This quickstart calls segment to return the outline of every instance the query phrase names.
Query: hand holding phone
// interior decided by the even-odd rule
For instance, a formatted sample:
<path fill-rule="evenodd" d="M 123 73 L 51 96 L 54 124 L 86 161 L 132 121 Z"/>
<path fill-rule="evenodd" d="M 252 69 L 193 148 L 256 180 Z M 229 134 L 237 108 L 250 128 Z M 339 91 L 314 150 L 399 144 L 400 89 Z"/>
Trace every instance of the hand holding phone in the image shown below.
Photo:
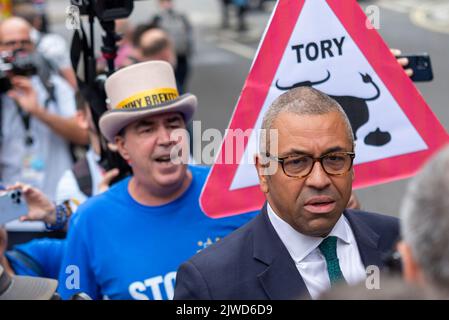
<path fill-rule="evenodd" d="M 409 62 L 405 69 L 413 69 L 413 74 L 411 77 L 412 81 L 416 82 L 433 81 L 433 74 L 430 57 L 427 53 L 423 53 L 424 54 L 401 55 L 396 58 L 407 58 Z"/>

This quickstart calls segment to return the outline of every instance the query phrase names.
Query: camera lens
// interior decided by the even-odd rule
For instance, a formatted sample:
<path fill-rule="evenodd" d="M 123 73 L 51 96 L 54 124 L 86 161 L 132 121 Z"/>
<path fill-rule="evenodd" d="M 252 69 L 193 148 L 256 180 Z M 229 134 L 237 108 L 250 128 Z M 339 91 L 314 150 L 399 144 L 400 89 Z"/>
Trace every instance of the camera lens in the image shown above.
<path fill-rule="evenodd" d="M 424 59 L 419 59 L 417 62 L 417 68 L 418 70 L 422 70 L 427 69 L 429 65 L 427 61 Z"/>

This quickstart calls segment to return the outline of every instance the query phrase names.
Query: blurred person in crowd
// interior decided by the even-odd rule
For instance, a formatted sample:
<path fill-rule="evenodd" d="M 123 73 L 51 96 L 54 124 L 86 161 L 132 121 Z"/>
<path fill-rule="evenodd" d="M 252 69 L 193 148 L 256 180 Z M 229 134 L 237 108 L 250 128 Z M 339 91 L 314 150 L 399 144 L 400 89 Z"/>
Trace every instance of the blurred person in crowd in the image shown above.
<path fill-rule="evenodd" d="M 346 284 L 339 284 L 320 295 L 319 300 L 424 300 L 445 299 L 449 298 L 430 288 L 424 288 L 420 287 L 415 284 L 405 283 L 401 277 L 395 276 L 397 277 L 390 276 L 380 273 L 378 279 L 373 280 L 373 283 L 362 282 L 356 285 L 350 286 Z"/>
<path fill-rule="evenodd" d="M 48 60 L 52 68 L 56 71 L 75 89 L 77 86 L 76 76 L 71 64 L 69 50 L 65 39 L 61 36 L 55 33 L 50 33 L 43 30 L 44 20 L 43 20 L 45 16 L 36 9 L 35 5 L 28 3 L 22 3 L 14 6 L 14 15 L 23 18 L 32 26 L 31 35 L 34 45 L 37 51 L 42 54 L 44 58 Z"/>
<path fill-rule="evenodd" d="M 117 52 L 117 56 L 115 62 L 117 68 L 122 68 L 132 64 L 134 61 L 128 57 L 132 54 L 133 47 L 132 44 L 132 38 L 134 30 L 130 23 L 129 19 L 119 19 L 115 21 L 116 32 L 121 36 L 121 40 L 117 44 L 119 48 Z"/>
<path fill-rule="evenodd" d="M 140 62 L 159 60 L 168 62 L 174 68 L 176 68 L 177 62 L 176 51 L 175 53 L 173 42 L 167 33 L 162 29 L 149 25 L 140 25 L 135 36 L 135 48 L 136 52 L 135 57 Z M 180 85 L 178 82 L 178 89 Z"/>
<path fill-rule="evenodd" d="M 248 25 L 246 21 L 246 17 L 248 9 L 248 0 L 232 0 L 237 9 L 237 14 L 238 22 L 237 31 L 242 32 L 248 31 Z"/>
<path fill-rule="evenodd" d="M 133 45 L 133 41 L 134 29 L 129 20 L 130 19 L 119 19 L 115 20 L 115 31 L 121 38 L 117 43 L 118 48 L 116 57 L 114 61 L 115 68 L 118 69 L 128 66 L 136 62 Z M 106 71 L 106 61 L 102 55 L 97 60 L 97 71 L 100 73 Z"/>
<path fill-rule="evenodd" d="M 70 150 L 69 143 L 80 144 L 86 144 L 88 140 L 87 131 L 80 127 L 77 123 L 75 115 L 76 110 L 73 89 L 60 77 L 56 74 L 50 74 L 44 79 L 41 75 L 40 70 L 45 69 L 45 65 L 41 65 L 36 57 L 37 76 L 28 76 L 8 75 L 12 88 L 1 96 L 1 133 L 2 139 L 0 163 L 0 173 L 3 184 L 9 185 L 19 181 L 35 186 L 42 190 L 50 199 L 54 199 L 57 183 L 63 172 L 72 166 L 72 156 Z M 3 21 L 0 25 L 0 50 L 4 53 L 15 52 L 33 58 L 40 55 L 36 53 L 31 37 L 31 27 L 23 18 L 13 17 Z"/>
<path fill-rule="evenodd" d="M 174 7 L 173 0 L 159 0 L 159 5 L 160 9 L 159 13 L 154 16 L 151 22 L 152 25 L 163 29 L 168 33 L 172 40 L 176 51 L 176 61 L 175 76 L 179 85 L 178 88 L 181 94 L 187 92 L 187 83 L 190 72 L 190 61 L 193 50 L 193 30 L 190 22 L 185 14 L 178 12 Z"/>
<path fill-rule="evenodd" d="M 229 13 L 230 7 L 232 3 L 232 0 L 220 0 L 221 4 L 222 18 L 222 22 L 221 27 L 224 29 L 228 29 L 230 26 L 230 17 Z"/>
<path fill-rule="evenodd" d="M 262 130 L 277 130 L 278 136 L 277 146 L 267 138 L 260 141 L 260 153 L 256 157 L 256 165 L 261 189 L 265 194 L 267 201 L 260 214 L 247 224 L 218 243 L 197 254 L 179 268 L 176 281 L 175 299 L 295 299 L 302 296 L 315 299 L 323 292 L 340 282 L 355 284 L 366 279 L 366 268 L 373 265 L 383 268 L 383 256 L 391 250 L 399 235 L 399 224 L 397 218 L 361 211 L 345 209 L 350 198 L 353 178 L 354 138 L 351 126 L 345 113 L 337 102 L 314 88 L 304 87 L 290 90 L 277 98 L 263 117 Z"/>
<path fill-rule="evenodd" d="M 230 26 L 230 16 L 229 12 L 233 4 L 236 7 L 238 23 L 237 26 L 237 31 L 244 32 L 248 30 L 248 26 L 246 20 L 246 16 L 248 9 L 248 0 L 220 0 L 222 7 L 222 28 L 227 30 Z"/>
<path fill-rule="evenodd" d="M 90 199 L 78 209 L 77 214 L 72 217 L 67 240 L 66 250 L 61 270 L 59 291 L 64 299 L 81 290 L 93 298 L 126 299 L 172 299 L 176 270 L 181 263 L 199 251 L 222 238 L 251 219 L 257 213 L 252 213 L 223 218 L 213 219 L 205 215 L 199 205 L 199 197 L 209 170 L 205 167 L 187 165 L 177 157 L 179 150 L 183 158 L 187 143 L 186 138 L 179 139 L 174 133 L 180 130 L 184 133 L 186 125 L 192 118 L 197 106 L 197 98 L 191 94 L 178 95 L 173 69 L 169 63 L 161 61 L 151 61 L 133 65 L 117 71 L 105 82 L 111 109 L 100 118 L 100 131 L 111 142 L 115 142 L 121 155 L 131 166 L 134 175 L 112 186 L 108 191 Z M 68 265 L 78 265 L 81 287 L 75 288 L 65 285 L 70 274 L 64 271 Z"/>
<path fill-rule="evenodd" d="M 446 146 L 432 158 L 412 180 L 407 191 L 400 210 L 402 242 L 397 246 L 402 258 L 403 274 L 405 279 L 409 282 L 428 287 L 433 287 L 448 294 L 449 289 L 449 200 L 447 196 L 449 192 L 449 146 Z"/>

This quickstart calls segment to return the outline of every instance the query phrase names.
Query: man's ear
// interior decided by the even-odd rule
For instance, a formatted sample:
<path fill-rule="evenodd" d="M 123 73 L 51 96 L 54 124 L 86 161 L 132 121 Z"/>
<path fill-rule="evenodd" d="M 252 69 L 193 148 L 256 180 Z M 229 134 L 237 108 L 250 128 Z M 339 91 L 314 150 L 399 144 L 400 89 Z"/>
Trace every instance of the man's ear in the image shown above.
<path fill-rule="evenodd" d="M 265 193 L 268 193 L 269 189 L 268 184 L 268 180 L 269 178 L 267 174 L 267 170 L 269 166 L 269 162 L 263 159 L 262 159 L 261 155 L 256 154 L 254 157 L 255 157 L 255 164 L 259 179 L 260 187 L 261 191 Z"/>
<path fill-rule="evenodd" d="M 354 166 L 352 166 L 352 181 L 354 181 L 355 177 L 355 173 Z M 353 148 L 352 151 L 355 152 L 356 147 L 356 143 L 354 140 L 353 144 Z"/>
<path fill-rule="evenodd" d="M 123 136 L 119 135 L 118 135 L 114 138 L 115 146 L 117 149 L 117 150 L 122 157 L 122 158 L 128 162 L 130 161 L 130 158 L 129 153 L 127 149 L 126 140 Z"/>
<path fill-rule="evenodd" d="M 397 248 L 401 256 L 402 260 L 403 277 L 405 281 L 415 284 L 421 284 L 423 281 L 423 277 L 421 269 L 413 255 L 411 248 L 406 242 L 402 241 L 398 243 Z"/>

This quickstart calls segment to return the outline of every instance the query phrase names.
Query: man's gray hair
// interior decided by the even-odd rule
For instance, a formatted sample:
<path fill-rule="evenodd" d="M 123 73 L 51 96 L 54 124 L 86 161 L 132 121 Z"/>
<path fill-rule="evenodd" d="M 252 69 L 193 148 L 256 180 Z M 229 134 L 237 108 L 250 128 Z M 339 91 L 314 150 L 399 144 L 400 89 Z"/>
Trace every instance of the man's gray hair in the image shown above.
<path fill-rule="evenodd" d="M 279 96 L 271 105 L 268 109 L 263 118 L 261 130 L 262 129 L 266 130 L 266 140 L 262 134 L 260 141 L 260 151 L 262 152 L 269 151 L 269 131 L 272 127 L 274 120 L 282 113 L 291 113 L 299 115 L 322 115 L 333 112 L 336 112 L 340 114 L 345 123 L 348 137 L 352 145 L 354 144 L 354 136 L 352 128 L 348 118 L 342 107 L 339 104 L 339 103 L 324 93 L 311 87 L 298 87 L 288 91 Z"/>
<path fill-rule="evenodd" d="M 420 172 L 412 181 L 409 186 L 401 207 L 400 213 L 402 221 L 401 230 L 403 240 L 410 246 L 414 258 L 422 270 L 427 280 L 434 286 L 449 290 L 449 147 L 446 147 L 430 160 Z"/>

